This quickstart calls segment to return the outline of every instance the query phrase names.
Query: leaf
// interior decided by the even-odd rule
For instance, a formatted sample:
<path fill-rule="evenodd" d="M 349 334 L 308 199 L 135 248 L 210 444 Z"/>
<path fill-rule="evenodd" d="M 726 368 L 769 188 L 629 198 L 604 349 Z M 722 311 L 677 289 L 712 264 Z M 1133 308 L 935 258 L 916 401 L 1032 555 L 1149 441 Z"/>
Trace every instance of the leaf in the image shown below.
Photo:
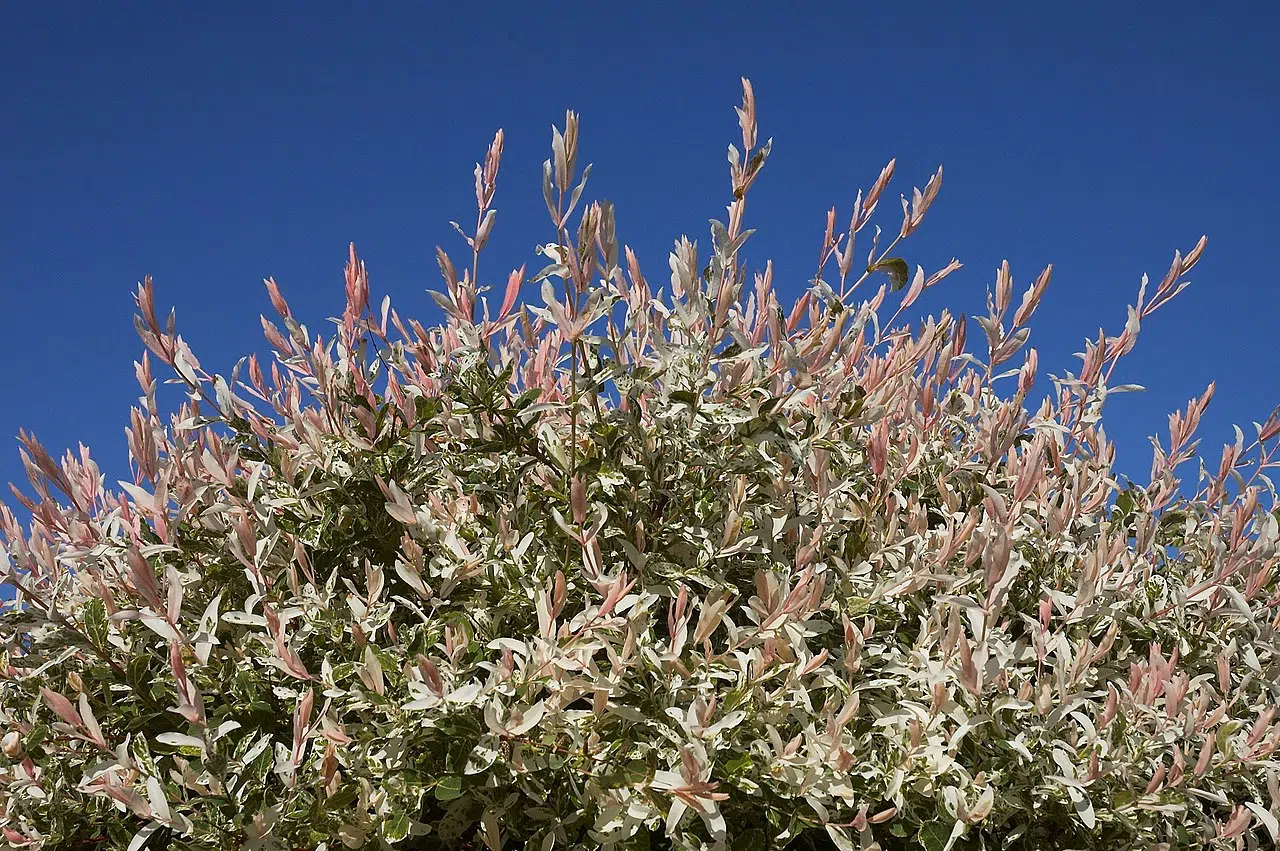
<path fill-rule="evenodd" d="M 639 724 L 645 724 L 651 719 L 639 710 L 631 706 L 616 704 L 609 704 L 605 709 L 610 713 L 629 721 Z"/>
<path fill-rule="evenodd" d="M 1090 799 L 1088 795 L 1081 793 L 1079 798 L 1075 798 L 1074 803 L 1076 811 L 1086 828 L 1092 830 L 1096 825 L 1096 816 Z"/>
<path fill-rule="evenodd" d="M 1221 585 L 1219 590 L 1226 594 L 1239 612 L 1251 625 L 1256 625 L 1256 621 L 1252 609 L 1242 593 L 1235 587 L 1228 585 Z"/>
<path fill-rule="evenodd" d="M 698 396 L 690 390 L 678 390 L 670 393 L 670 398 L 672 401 L 684 404 L 694 408 L 697 404 Z"/>
<path fill-rule="evenodd" d="M 462 777 L 455 775 L 447 775 L 439 780 L 434 791 L 434 795 L 437 800 L 443 802 L 454 800 L 462 796 Z"/>
<path fill-rule="evenodd" d="M 549 213 L 554 221 L 558 221 L 558 217 L 553 197 L 553 189 L 552 176 L 553 170 L 552 161 L 549 159 L 543 162 L 542 188 L 544 200 Z"/>
<path fill-rule="evenodd" d="M 754 766 L 754 761 L 752 757 L 749 753 L 742 753 L 726 761 L 724 769 L 729 778 L 748 773 Z"/>
<path fill-rule="evenodd" d="M 203 753 L 204 745 L 202 740 L 194 736 L 173 732 L 164 732 L 155 737 L 156 743 L 169 745 L 176 748 L 185 755 L 198 756 Z"/>
<path fill-rule="evenodd" d="M 391 843 L 399 842 L 408 835 L 410 824 L 408 816 L 405 812 L 397 812 L 386 819 L 383 824 L 382 834 L 384 839 Z"/>
<path fill-rule="evenodd" d="M 40 687 L 41 694 L 46 704 L 64 721 L 78 728 L 83 727 L 83 721 L 70 700 L 64 696 L 45 687 Z"/>
<path fill-rule="evenodd" d="M 163 822 L 170 822 L 171 814 L 164 788 L 158 779 L 154 777 L 148 777 L 146 783 L 148 798 L 151 808 L 157 819 Z"/>
<path fill-rule="evenodd" d="M 545 711 L 545 702 L 540 700 L 528 709 L 523 711 L 523 715 L 520 721 L 509 728 L 509 734 L 516 736 L 522 735 L 537 725 L 541 719 Z"/>
<path fill-rule="evenodd" d="M 730 252 L 724 250 L 729 246 L 731 242 L 728 230 L 725 224 L 715 219 L 710 219 L 710 225 L 714 248 L 727 256 Z"/>
<path fill-rule="evenodd" d="M 325 808 L 332 812 L 336 812 L 344 808 L 358 797 L 360 788 L 357 784 L 352 783 L 344 786 L 336 793 L 330 797 L 325 802 Z"/>
<path fill-rule="evenodd" d="M 589 177 L 592 168 L 592 164 L 588 164 L 584 169 L 581 179 L 577 185 L 572 191 L 568 207 L 565 213 L 563 221 L 566 221 L 576 207 Z"/>
<path fill-rule="evenodd" d="M 854 846 L 851 838 L 846 829 L 830 824 L 826 824 L 825 828 L 828 835 L 831 839 L 833 843 L 839 851 L 854 851 Z"/>
<path fill-rule="evenodd" d="M 464 769 L 464 774 L 471 775 L 482 773 L 495 763 L 500 755 L 498 750 L 492 746 L 494 742 L 493 737 L 487 737 L 489 741 L 482 740 L 470 751 Z"/>
<path fill-rule="evenodd" d="M 446 843 L 452 843 L 461 838 L 466 831 L 480 819 L 483 809 L 482 802 L 474 798 L 459 798 L 450 804 L 444 815 L 437 824 L 436 835 Z"/>
<path fill-rule="evenodd" d="M 1280 845 L 1280 823 L 1272 813 L 1260 804 L 1252 801 L 1249 801 L 1244 804 L 1263 824 L 1266 828 L 1274 845 Z"/>
<path fill-rule="evenodd" d="M 139 851 L 146 845 L 148 841 L 155 832 L 164 826 L 157 822 L 153 822 L 145 826 L 135 833 L 128 846 L 127 851 Z"/>
<path fill-rule="evenodd" d="M 946 845 L 950 837 L 952 830 L 951 826 L 947 826 L 937 821 L 923 825 L 918 834 L 918 838 L 924 851 L 941 851 Z"/>
<path fill-rule="evenodd" d="M 869 272 L 884 271 L 890 279 L 891 285 L 891 291 L 897 291 L 905 287 L 909 279 L 910 271 L 908 264 L 903 258 L 885 258 L 869 268 Z"/>
<path fill-rule="evenodd" d="M 47 724 L 36 724 L 32 728 L 23 741 L 23 748 L 27 751 L 32 751 L 39 747 L 48 737 L 50 730 Z"/>
<path fill-rule="evenodd" d="M 477 231 L 474 248 L 477 253 L 482 250 L 486 243 L 492 230 L 496 217 L 496 209 L 489 209 L 486 213 Z"/>
<path fill-rule="evenodd" d="M 106 648 L 108 643 L 108 621 L 104 602 L 100 598 L 93 597 L 87 602 L 84 609 L 83 620 L 85 631 L 91 643 L 101 649 Z"/>
<path fill-rule="evenodd" d="M 82 718 L 84 727 L 90 741 L 104 750 L 107 749 L 107 744 L 88 700 L 87 695 L 82 692 L 78 700 L 80 717 Z"/>

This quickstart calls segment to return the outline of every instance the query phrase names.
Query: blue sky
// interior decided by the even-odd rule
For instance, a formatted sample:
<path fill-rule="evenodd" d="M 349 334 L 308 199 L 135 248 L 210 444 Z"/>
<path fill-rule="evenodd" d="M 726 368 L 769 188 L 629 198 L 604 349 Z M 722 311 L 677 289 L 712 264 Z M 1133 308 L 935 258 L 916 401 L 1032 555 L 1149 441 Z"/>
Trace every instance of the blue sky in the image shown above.
<path fill-rule="evenodd" d="M 434 319 L 435 245 L 465 249 L 447 222 L 474 217 L 471 170 L 499 126 L 508 134 L 497 198 L 498 224 L 481 277 L 500 280 L 551 236 L 539 192 L 539 168 L 566 107 L 582 112 L 582 161 L 596 163 L 587 195 L 617 203 L 619 233 L 659 280 L 673 239 L 686 232 L 702 240 L 729 198 L 725 149 L 735 140 L 740 74 L 756 84 L 762 137 L 775 136 L 774 153 L 748 207 L 753 259 L 774 258 L 784 293 L 795 296 L 812 273 L 827 207 L 835 204 L 845 222 L 853 199 L 890 157 L 898 157 L 897 192 L 922 185 L 940 163 L 947 168 L 941 197 L 903 254 L 932 271 L 955 255 L 967 266 L 922 301 L 923 309 L 978 313 L 1001 258 L 1010 259 L 1019 291 L 1050 261 L 1057 271 L 1031 337 L 1043 369 L 1075 369 L 1071 354 L 1101 326 L 1118 332 L 1144 270 L 1159 280 L 1176 248 L 1189 249 L 1203 232 L 1211 239 L 1191 288 L 1150 322 L 1120 378 L 1150 389 L 1109 403 L 1110 435 L 1119 442 L 1120 468 L 1141 478 L 1151 462 L 1144 435 L 1165 430 L 1166 415 L 1217 378 L 1219 391 L 1201 430 L 1209 447 L 1230 438 L 1230 423 L 1263 420 L 1280 397 L 1275 340 L 1280 303 L 1271 263 L 1280 105 L 1280 4 L 1257 2 L 1218 6 L 1169 0 L 1102 4 L 807 3 L 379 4 L 151 4 L 27 3 L 9 7 L 0 43 L 1 292 L 7 310 L 0 342 L 0 482 L 24 479 L 13 434 L 31 428 L 56 455 L 82 441 L 91 446 L 110 482 L 128 477 L 123 429 L 137 392 L 131 365 L 142 349 L 131 327 L 132 288 L 148 273 L 206 368 L 226 372 L 243 353 L 267 350 L 256 315 L 272 312 L 261 279 L 271 274 L 312 330 L 342 309 L 342 267 L 350 240 L 367 260 L 376 300 L 388 292 L 402 313 Z"/>

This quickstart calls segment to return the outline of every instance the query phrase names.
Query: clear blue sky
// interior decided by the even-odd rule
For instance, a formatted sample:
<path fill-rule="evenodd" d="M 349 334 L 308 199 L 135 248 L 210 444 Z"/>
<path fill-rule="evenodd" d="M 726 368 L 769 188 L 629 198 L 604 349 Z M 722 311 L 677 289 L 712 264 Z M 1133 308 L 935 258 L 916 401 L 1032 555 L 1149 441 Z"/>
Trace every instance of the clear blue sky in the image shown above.
<path fill-rule="evenodd" d="M 1057 270 L 1032 338 L 1049 370 L 1075 369 L 1071 353 L 1102 324 L 1117 332 L 1144 270 L 1158 280 L 1176 248 L 1189 249 L 1203 231 L 1211 241 L 1192 288 L 1150 322 L 1121 380 L 1147 384 L 1149 393 L 1116 398 L 1109 413 L 1123 469 L 1144 476 L 1151 457 L 1144 435 L 1165 429 L 1165 416 L 1217 378 L 1219 390 L 1202 432 L 1214 447 L 1230 437 L 1230 423 L 1263 420 L 1280 397 L 1276 352 L 1280 283 L 1274 269 L 1280 5 L 1266 2 L 1207 4 L 1166 0 L 1099 4 L 815 3 L 368 4 L 290 3 L 160 4 L 25 3 L 8 6 L 0 46 L 0 256 L 4 257 L 0 481 L 24 481 L 13 434 L 32 428 L 55 455 L 83 440 L 92 447 L 110 482 L 127 477 L 123 429 L 137 390 L 131 365 L 142 349 L 131 326 L 132 287 L 148 273 L 206 368 L 226 372 L 242 353 L 267 350 L 256 315 L 271 312 L 261 279 L 272 274 L 311 329 L 342 310 L 342 269 L 348 240 L 367 258 L 376 299 L 389 292 L 402 313 L 434 319 L 435 245 L 466 248 L 446 223 L 474 217 L 471 170 L 499 126 L 508 134 L 497 199 L 498 226 L 482 277 L 501 278 L 550 236 L 539 190 L 539 168 L 566 107 L 583 113 L 582 161 L 597 163 L 587 195 L 617 203 L 619 232 L 660 280 L 671 241 L 685 231 L 700 239 L 729 198 L 725 146 L 735 139 L 740 74 L 755 81 L 763 136 L 775 136 L 774 154 L 749 207 L 754 259 L 773 256 L 789 296 L 812 274 L 826 209 L 834 203 L 846 222 L 853 197 L 896 155 L 901 192 L 946 165 L 942 196 L 905 254 L 931 271 L 955 255 L 967 265 L 922 304 L 978 313 L 999 260 L 1009 258 L 1020 290 L 1049 261 Z"/>

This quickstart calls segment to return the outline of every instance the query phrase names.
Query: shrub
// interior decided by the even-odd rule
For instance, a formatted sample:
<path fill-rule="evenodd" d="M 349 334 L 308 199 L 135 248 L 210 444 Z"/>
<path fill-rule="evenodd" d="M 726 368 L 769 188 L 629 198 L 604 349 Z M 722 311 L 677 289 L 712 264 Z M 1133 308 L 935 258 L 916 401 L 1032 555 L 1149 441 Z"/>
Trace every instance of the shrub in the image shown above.
<path fill-rule="evenodd" d="M 3 576 L 18 592 L 4 614 L 0 688 L 2 830 L 9 847 L 222 849 L 401 848 L 766 848 L 798 843 L 881 849 L 1255 848 L 1277 839 L 1277 525 L 1271 481 L 1280 414 L 1205 467 L 1192 436 L 1214 388 L 1173 416 L 1146 485 L 1118 480 L 1100 418 L 1113 372 L 1148 317 L 1178 293 L 1205 244 L 1178 256 L 1150 294 L 1146 279 L 1122 333 L 1087 343 L 1078 375 L 1058 377 L 1033 414 L 1027 408 L 1038 368 L 1027 325 L 1050 281 L 1047 268 L 1017 301 L 1008 264 L 999 268 L 973 353 L 963 318 L 945 312 L 910 329 L 898 317 L 959 263 L 930 275 L 895 256 L 936 198 L 942 171 L 907 199 L 897 237 L 855 264 L 855 248 L 894 173 L 892 161 L 856 203 L 846 235 L 829 212 L 818 276 L 790 311 L 782 310 L 770 265 L 749 280 L 740 258 L 746 195 L 770 153 L 757 143 L 753 90 L 744 82 L 741 149 L 729 148 L 733 198 L 705 256 L 686 238 L 670 254 L 670 296 L 652 287 L 631 250 L 619 246 L 609 204 L 579 205 L 577 116 L 555 132 L 542 186 L 554 226 L 538 302 L 517 307 L 526 269 L 513 272 L 494 311 L 476 268 L 491 227 L 502 132 L 476 169 L 477 223 L 462 275 L 441 250 L 443 325 L 428 329 L 388 308 L 372 309 L 366 269 L 351 249 L 344 311 L 332 340 L 313 337 L 267 280 L 281 326 L 262 320 L 276 362 L 245 358 L 227 378 L 206 373 L 170 321 L 158 321 L 149 279 L 138 289 L 141 399 L 127 430 L 133 480 L 112 493 L 85 449 L 56 463 L 33 437 L 21 435 L 33 496 L 15 494 L 32 516 L 28 531 L 3 507 Z M 188 397 L 167 420 L 158 402 L 151 357 L 170 368 Z M 1184 487 L 1177 470 L 1195 460 L 1199 477 Z"/>

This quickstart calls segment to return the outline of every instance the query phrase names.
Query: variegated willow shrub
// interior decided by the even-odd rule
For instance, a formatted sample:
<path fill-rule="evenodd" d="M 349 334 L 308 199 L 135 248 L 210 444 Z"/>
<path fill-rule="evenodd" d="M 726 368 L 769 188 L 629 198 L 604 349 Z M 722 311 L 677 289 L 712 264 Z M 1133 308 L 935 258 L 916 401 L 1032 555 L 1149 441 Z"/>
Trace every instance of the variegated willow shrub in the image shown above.
<path fill-rule="evenodd" d="M 965 320 L 947 312 L 909 329 L 899 313 L 960 265 L 913 273 L 893 252 L 918 229 L 940 186 L 941 171 L 904 203 L 898 236 L 855 265 L 855 248 L 893 174 L 892 162 L 856 201 L 847 234 L 828 213 L 818 277 L 790 311 L 782 309 L 770 266 L 749 278 L 740 258 L 746 195 L 770 152 L 757 144 L 753 91 L 744 84 L 741 149 L 729 148 L 733 197 L 725 222 L 712 222 L 709 258 L 683 238 L 670 256 L 670 294 L 646 279 L 633 252 L 619 248 L 610 205 L 579 205 L 577 116 L 555 132 L 542 186 L 555 229 L 533 302 L 517 307 L 525 269 L 512 273 L 496 311 L 485 300 L 476 263 L 492 229 L 501 132 L 476 170 L 477 221 L 463 273 L 441 252 L 443 325 L 430 329 L 371 303 L 366 269 L 351 250 L 344 311 L 332 340 L 312 336 L 268 280 L 280 325 L 262 321 L 276 362 L 248 358 L 227 378 L 206 373 L 173 326 L 157 320 L 150 281 L 138 290 L 142 398 L 127 430 L 133 479 L 110 492 L 86 450 L 58 462 L 24 434 L 30 528 L 3 508 L 3 578 L 18 590 L 1 621 L 2 834 L 11 849 L 605 848 L 1158 849 L 1273 847 L 1280 813 L 1275 499 L 1270 481 L 1280 414 L 1182 483 L 1177 471 L 1199 458 L 1193 435 L 1213 388 L 1172 418 L 1145 486 L 1119 479 L 1100 419 L 1114 369 L 1149 316 L 1178 292 L 1204 246 L 1179 256 L 1148 298 L 1146 280 L 1122 333 L 1087 343 L 1081 367 L 1031 404 L 1038 362 L 1026 327 L 1050 281 L 1048 268 L 1017 300 L 1007 264 L 998 271 L 976 347 L 968 349 Z M 188 396 L 174 416 L 162 416 L 150 358 L 164 362 Z"/>

